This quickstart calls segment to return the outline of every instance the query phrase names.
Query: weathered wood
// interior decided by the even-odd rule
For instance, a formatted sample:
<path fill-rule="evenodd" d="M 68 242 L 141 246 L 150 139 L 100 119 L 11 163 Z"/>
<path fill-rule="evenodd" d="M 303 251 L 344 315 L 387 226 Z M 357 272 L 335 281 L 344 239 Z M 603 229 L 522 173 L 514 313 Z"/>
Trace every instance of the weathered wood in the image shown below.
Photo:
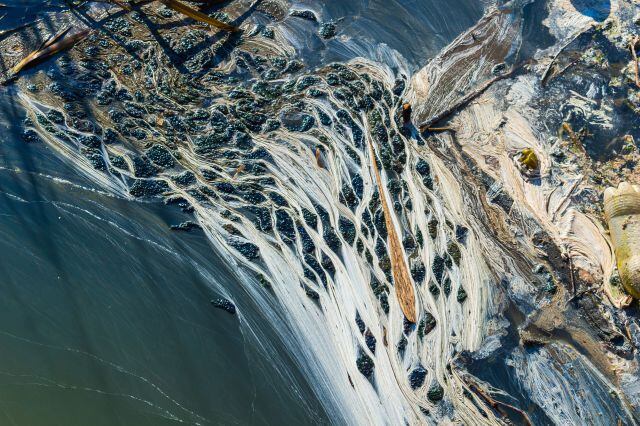
<path fill-rule="evenodd" d="M 404 252 L 395 228 L 392 218 L 392 213 L 387 203 L 381 177 L 376 162 L 375 152 L 371 142 L 369 139 L 369 145 L 371 153 L 372 164 L 379 192 L 380 199 L 385 219 L 385 223 L 387 230 L 392 272 L 394 280 L 394 286 L 400 306 L 407 320 L 413 323 L 416 323 L 415 295 L 412 280 L 404 256 Z"/>

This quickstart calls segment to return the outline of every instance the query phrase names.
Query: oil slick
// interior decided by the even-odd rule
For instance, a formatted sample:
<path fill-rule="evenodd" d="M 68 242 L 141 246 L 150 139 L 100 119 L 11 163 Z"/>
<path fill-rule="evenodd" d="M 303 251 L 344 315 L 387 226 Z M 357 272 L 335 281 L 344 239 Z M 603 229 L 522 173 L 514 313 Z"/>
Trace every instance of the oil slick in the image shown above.
<path fill-rule="evenodd" d="M 361 58 L 305 70 L 295 53 L 305 45 L 287 25 L 272 21 L 268 29 L 242 24 L 247 34 L 227 57 L 228 34 L 207 53 L 185 60 L 184 66 L 200 73 L 197 81 L 182 78 L 138 21 L 121 21 L 111 29 L 141 37 L 135 48 L 147 61 L 125 69 L 121 64 L 87 65 L 82 73 L 99 83 L 88 107 L 97 128 L 88 126 L 61 99 L 55 79 L 36 73 L 21 85 L 20 100 L 29 115 L 28 126 L 60 156 L 108 191 L 123 197 L 159 196 L 192 212 L 214 247 L 241 276 L 246 289 L 288 343 L 292 358 L 305 369 L 325 407 L 339 424 L 413 424 L 428 423 L 501 424 L 505 419 L 505 393 L 465 372 L 470 354 L 481 362 L 507 343 L 504 323 L 509 310 L 517 310 L 519 342 L 511 347 L 508 360 L 526 400 L 554 421 L 571 423 L 594 412 L 632 424 L 635 406 L 623 396 L 638 367 L 622 346 L 615 355 L 600 345 L 602 337 L 580 319 L 574 304 L 576 281 L 595 283 L 608 280 L 614 268 L 613 253 L 601 223 L 572 204 L 572 198 L 584 186 L 579 169 L 555 168 L 543 130 L 530 121 L 548 57 L 539 57 L 530 65 L 543 71 L 512 75 L 522 40 L 521 7 L 510 9 L 489 8 L 485 16 L 414 75 L 398 53 L 380 47 L 382 62 Z M 565 1 L 554 1 L 567 12 L 547 17 L 558 40 L 551 54 L 592 23 Z M 451 132 L 423 135 L 413 124 L 446 121 Z M 613 345 L 620 340 L 610 325 L 611 305 L 604 305 L 602 331 Z M 595 389 L 576 398 L 545 391 L 554 387 Z M 282 4 L 273 1 L 267 10 L 272 17 L 287 16 Z M 109 42 L 97 34 L 87 40 L 94 46 Z M 186 29 L 181 40 L 206 36 Z M 344 49 L 360 52 L 347 38 Z M 247 5 L 228 6 L 232 15 Z M 49 89 L 30 91 L 29 83 Z M 537 173 L 523 173 L 523 164 Z M 77 60 L 90 60 L 77 51 Z"/>

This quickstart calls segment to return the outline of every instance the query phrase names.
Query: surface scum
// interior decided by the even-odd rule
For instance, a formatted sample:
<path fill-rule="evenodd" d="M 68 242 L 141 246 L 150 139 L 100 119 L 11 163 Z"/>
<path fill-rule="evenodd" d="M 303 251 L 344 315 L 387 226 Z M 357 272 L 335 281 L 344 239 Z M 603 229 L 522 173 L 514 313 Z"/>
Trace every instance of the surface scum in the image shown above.
<path fill-rule="evenodd" d="M 324 406 L 338 424 L 405 424 L 452 422 L 490 424 L 540 422 L 610 424 L 633 424 L 638 415 L 637 367 L 638 320 L 635 310 L 620 310 L 619 288 L 608 284 L 614 272 L 613 256 L 595 206 L 601 185 L 622 175 L 595 167 L 587 149 L 580 149 L 586 136 L 571 114 L 552 115 L 561 92 L 574 94 L 565 105 L 580 105 L 583 114 L 600 115 L 599 126 L 629 112 L 606 106 L 621 97 L 635 99 L 627 66 L 594 69 L 586 52 L 565 69 L 560 65 L 584 43 L 597 50 L 606 43 L 612 57 L 624 50 L 621 40 L 636 10 L 629 2 L 613 2 L 609 22 L 601 24 L 566 1 L 549 1 L 545 22 L 558 42 L 525 58 L 520 48 L 527 40 L 524 5 L 507 9 L 491 6 L 478 24 L 461 35 L 412 78 L 400 57 L 387 54 L 385 64 L 362 58 L 307 69 L 296 53 L 297 38 L 286 26 L 287 19 L 308 19 L 311 15 L 288 17 L 289 6 L 282 2 L 232 2 L 210 16 L 242 28 L 242 33 L 225 33 L 193 22 L 157 3 L 134 7 L 133 13 L 106 5 L 55 15 L 55 27 L 90 25 L 96 29 L 65 55 L 18 80 L 17 98 L 26 111 L 24 139 L 31 144 L 41 140 L 95 183 L 124 198 L 159 198 L 192 214 L 217 251 L 236 269 L 248 292 L 282 328 L 293 358 L 303 367 Z M 596 106 L 571 86 L 582 82 L 573 73 L 614 73 L 622 89 L 599 97 Z M 415 106 L 413 121 L 418 124 L 435 116 L 446 122 L 442 132 L 424 133 L 401 118 L 405 101 Z M 1 41 L 25 53 L 44 28 Z M 325 22 L 317 28 L 323 41 L 335 43 L 340 24 Z M 523 151 L 536 153 L 536 174 L 527 173 L 517 159 Z M 638 128 L 618 119 L 612 132 L 633 136 Z M 499 379 L 478 367 L 484 363 L 509 372 Z M 401 275 L 412 296 L 403 301 L 396 281 Z M 495 78 L 524 62 L 528 65 L 512 75 Z M 4 55 L 5 62 L 15 64 L 19 57 Z M 624 155 L 637 156 L 634 146 Z M 450 108 L 452 116 L 437 116 Z"/>

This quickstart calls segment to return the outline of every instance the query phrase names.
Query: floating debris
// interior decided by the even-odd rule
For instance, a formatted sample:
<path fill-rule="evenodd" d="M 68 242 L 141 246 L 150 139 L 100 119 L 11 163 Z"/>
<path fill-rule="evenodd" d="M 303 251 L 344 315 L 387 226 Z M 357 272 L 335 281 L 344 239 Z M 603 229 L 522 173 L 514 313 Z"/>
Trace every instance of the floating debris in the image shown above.
<path fill-rule="evenodd" d="M 604 205 L 606 218 L 609 225 L 609 229 L 615 252 L 618 269 L 622 283 L 627 292 L 635 298 L 640 300 L 640 186 L 622 182 L 617 189 L 608 187 L 604 194 Z"/>
<path fill-rule="evenodd" d="M 222 298 L 217 298 L 219 299 L 213 299 L 210 303 L 216 308 L 221 309 L 231 314 L 236 314 L 236 308 L 234 304 L 230 301 L 226 299 Z"/>
<path fill-rule="evenodd" d="M 540 166 L 538 158 L 533 149 L 529 148 L 525 148 L 520 154 L 518 161 L 530 171 L 538 171 Z"/>
<path fill-rule="evenodd" d="M 91 32 L 87 29 L 72 33 L 68 36 L 64 37 L 71 29 L 66 29 L 53 36 L 38 49 L 31 53 L 17 64 L 10 70 L 11 74 L 16 75 L 25 69 L 35 65 L 62 51 L 69 49 L 82 40 Z"/>
<path fill-rule="evenodd" d="M 392 219 L 392 213 L 388 206 L 386 198 L 382 192 L 380 198 L 384 217 L 384 221 L 388 234 L 389 249 L 391 261 L 391 267 L 397 296 L 402 310 L 406 319 L 412 323 L 416 323 L 415 301 L 415 297 L 413 285 L 402 247 Z M 369 141 L 369 145 L 372 161 L 372 165 L 379 191 L 383 191 L 384 186 L 378 168 L 374 149 L 371 141 Z"/>

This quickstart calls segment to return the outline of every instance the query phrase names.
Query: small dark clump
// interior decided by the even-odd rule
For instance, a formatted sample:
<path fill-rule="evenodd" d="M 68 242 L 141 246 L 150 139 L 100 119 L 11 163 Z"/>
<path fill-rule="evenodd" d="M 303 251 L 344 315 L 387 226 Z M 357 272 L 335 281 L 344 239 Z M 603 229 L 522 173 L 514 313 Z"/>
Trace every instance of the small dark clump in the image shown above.
<path fill-rule="evenodd" d="M 236 312 L 236 308 L 234 304 L 230 301 L 226 299 L 222 298 L 217 298 L 219 299 L 213 299 L 210 303 L 215 307 L 224 310 L 229 313 L 231 314 L 235 314 Z"/>
<path fill-rule="evenodd" d="M 409 376 L 409 381 L 411 388 L 415 390 L 421 387 L 424 383 L 427 373 L 426 369 L 422 366 L 418 366 L 417 368 L 413 370 Z"/>
<path fill-rule="evenodd" d="M 418 327 L 418 336 L 421 338 L 430 333 L 436 326 L 436 320 L 432 314 L 428 312 L 426 312 Z"/>
<path fill-rule="evenodd" d="M 358 369 L 365 377 L 369 378 L 372 376 L 375 366 L 373 360 L 363 351 L 361 349 L 359 355 L 356 361 L 356 365 Z"/>
<path fill-rule="evenodd" d="M 290 13 L 291 16 L 300 18 L 308 20 L 313 22 L 317 22 L 317 18 L 315 14 L 315 13 L 310 10 L 292 10 Z"/>
<path fill-rule="evenodd" d="M 331 22 L 325 22 L 327 23 L 323 23 L 320 25 L 319 32 L 320 36 L 324 39 L 329 39 L 334 37 L 337 33 L 337 29 L 335 23 Z"/>
<path fill-rule="evenodd" d="M 194 222 L 190 221 L 186 221 L 176 225 L 171 225 L 170 228 L 171 230 L 182 231 L 190 231 L 193 229 L 201 229 L 200 225 Z"/>
<path fill-rule="evenodd" d="M 440 384 L 436 382 L 429 389 L 427 395 L 428 399 L 434 402 L 440 401 L 443 398 L 444 394 L 444 390 Z"/>
<path fill-rule="evenodd" d="M 365 334 L 365 342 L 370 351 L 375 354 L 376 346 L 376 339 L 370 330 L 367 330 Z"/>
<path fill-rule="evenodd" d="M 466 291 L 463 289 L 465 288 L 460 287 L 458 291 L 457 297 L 457 301 L 461 303 L 463 303 L 467 298 L 468 297 Z"/>

